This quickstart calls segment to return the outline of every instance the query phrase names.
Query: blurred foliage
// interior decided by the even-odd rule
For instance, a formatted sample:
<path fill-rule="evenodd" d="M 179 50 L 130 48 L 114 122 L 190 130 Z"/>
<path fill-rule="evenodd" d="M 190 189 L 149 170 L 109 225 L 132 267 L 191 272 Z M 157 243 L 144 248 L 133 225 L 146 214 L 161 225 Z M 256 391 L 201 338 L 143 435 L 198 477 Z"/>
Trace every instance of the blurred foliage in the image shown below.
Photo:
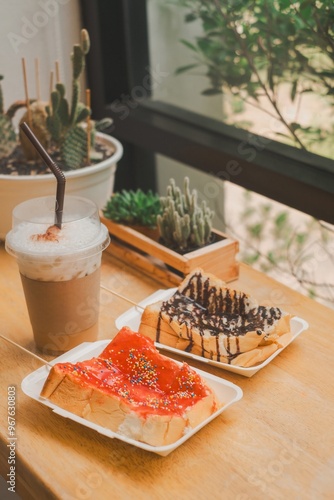
<path fill-rule="evenodd" d="M 242 226 L 243 234 L 241 241 L 241 248 L 240 259 L 258 269 L 279 279 L 292 278 L 297 285 L 312 298 L 318 299 L 333 307 L 334 303 L 334 232 L 315 219 L 305 216 L 301 223 L 300 218 L 293 220 L 293 213 L 289 208 L 279 209 L 271 202 L 259 202 L 257 196 L 250 192 L 245 190 L 243 196 L 242 209 L 239 214 L 238 231 Z"/>
<path fill-rule="evenodd" d="M 334 0 L 301 0 L 294 2 L 287 0 L 167 0 L 183 13 L 185 23 L 196 23 L 203 30 L 198 36 L 180 40 L 190 55 L 186 65 L 176 68 L 176 75 L 188 74 L 197 75 L 203 70 L 209 84 L 201 93 L 206 96 L 223 95 L 222 119 L 235 126 L 258 133 L 261 113 L 267 130 L 263 133 L 284 143 L 334 159 L 334 115 L 333 111 L 334 91 Z M 268 201 L 259 202 L 259 197 L 245 190 L 243 202 L 237 207 L 232 202 L 233 210 L 240 214 L 234 227 L 226 221 L 226 229 L 240 240 L 241 248 L 240 259 L 296 288 L 334 307 L 334 234 L 332 229 L 323 227 L 322 223 L 310 217 L 294 218 L 294 212 L 287 207 L 278 208 L 275 203 Z M 255 113 L 248 113 L 252 107 Z"/>
<path fill-rule="evenodd" d="M 194 41 L 180 40 L 193 54 L 194 63 L 177 68 L 176 73 L 179 74 L 203 67 L 210 83 L 209 87 L 203 90 L 202 95 L 228 94 L 233 97 L 233 113 L 243 112 L 243 103 L 251 104 L 281 122 L 282 130 L 276 133 L 282 141 L 307 150 L 316 145 L 318 149 L 326 147 L 326 155 L 334 158 L 334 150 L 331 138 L 334 131 L 334 124 L 328 116 L 326 120 L 306 125 L 299 117 L 299 112 L 303 106 L 303 97 L 310 93 L 323 100 L 330 110 L 334 99 L 334 0 L 303 0 L 296 2 L 285 0 L 168 0 L 173 4 L 184 8 L 184 18 L 186 23 L 197 21 L 201 23 L 204 35 L 196 37 Z M 281 99 L 280 92 L 284 86 L 288 86 L 290 103 L 296 104 L 297 113 L 292 117 L 286 112 L 287 101 Z"/>

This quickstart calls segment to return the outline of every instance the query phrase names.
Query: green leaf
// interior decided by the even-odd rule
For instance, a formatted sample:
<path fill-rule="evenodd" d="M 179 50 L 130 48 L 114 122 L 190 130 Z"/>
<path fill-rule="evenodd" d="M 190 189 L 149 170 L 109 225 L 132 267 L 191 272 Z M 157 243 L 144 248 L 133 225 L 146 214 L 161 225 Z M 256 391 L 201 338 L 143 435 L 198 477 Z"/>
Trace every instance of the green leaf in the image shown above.
<path fill-rule="evenodd" d="M 257 223 L 251 226 L 248 226 L 249 231 L 251 235 L 252 236 L 257 239 L 260 239 L 262 232 L 263 228 L 263 224 L 261 223 Z"/>
<path fill-rule="evenodd" d="M 200 93 L 203 95 L 208 96 L 209 96 L 222 94 L 222 90 L 215 88 L 208 88 L 210 89 L 206 89 Z"/>
<path fill-rule="evenodd" d="M 252 215 L 253 215 L 256 210 L 254 207 L 251 207 L 247 208 L 243 211 L 242 216 L 244 218 L 248 218 Z"/>
<path fill-rule="evenodd" d="M 295 131 L 302 128 L 300 124 L 295 122 L 291 122 L 290 125 L 291 129 L 294 131 Z"/>
<path fill-rule="evenodd" d="M 265 203 L 261 205 L 261 210 L 264 215 L 268 215 L 271 210 L 272 210 L 273 206 L 271 203 Z"/>
<path fill-rule="evenodd" d="M 298 79 L 296 80 L 292 83 L 292 84 L 290 96 L 292 102 L 294 102 L 296 95 L 298 83 Z"/>
<path fill-rule="evenodd" d="M 188 48 L 196 52 L 198 52 L 198 51 L 197 47 L 188 41 L 184 39 L 181 39 L 180 42 Z"/>
<path fill-rule="evenodd" d="M 274 251 L 270 251 L 267 253 L 267 257 L 270 263 L 275 264 L 273 265 L 277 264 L 277 260 L 273 252 Z"/>
<path fill-rule="evenodd" d="M 184 18 L 185 22 L 187 23 L 195 21 L 198 17 L 194 12 L 193 12 L 186 14 Z"/>
<path fill-rule="evenodd" d="M 279 229 L 281 229 L 286 223 L 288 219 L 288 212 L 282 212 L 276 217 L 275 222 L 275 226 Z"/>
<path fill-rule="evenodd" d="M 320 76 L 328 78 L 333 78 L 334 74 L 334 72 L 332 71 L 327 71 L 323 70 L 325 71 L 320 71 L 316 73 L 319 77 Z"/>
<path fill-rule="evenodd" d="M 199 64 L 190 64 L 188 65 L 182 66 L 177 68 L 175 71 L 175 75 L 178 75 L 183 73 L 189 71 L 189 70 L 199 66 Z"/>
<path fill-rule="evenodd" d="M 302 245 L 306 240 L 307 238 L 307 234 L 305 233 L 297 233 L 296 236 L 296 243 L 297 241 L 298 245 Z"/>
<path fill-rule="evenodd" d="M 300 8 L 301 15 L 304 24 L 308 22 L 309 19 L 312 19 L 313 11 L 313 9 L 311 5 L 307 4 L 306 5 Z"/>
<path fill-rule="evenodd" d="M 287 134 L 286 134 L 279 132 L 275 132 L 277 136 L 283 137 L 290 140 L 292 139 L 291 136 L 290 136 Z"/>
<path fill-rule="evenodd" d="M 258 252 L 253 254 L 252 254 L 245 257 L 244 260 L 247 264 L 251 265 L 258 261 L 260 257 L 260 253 Z"/>
<path fill-rule="evenodd" d="M 287 9 L 291 7 L 291 0 L 280 0 L 279 5 L 280 3 L 280 10 L 282 10 Z"/>

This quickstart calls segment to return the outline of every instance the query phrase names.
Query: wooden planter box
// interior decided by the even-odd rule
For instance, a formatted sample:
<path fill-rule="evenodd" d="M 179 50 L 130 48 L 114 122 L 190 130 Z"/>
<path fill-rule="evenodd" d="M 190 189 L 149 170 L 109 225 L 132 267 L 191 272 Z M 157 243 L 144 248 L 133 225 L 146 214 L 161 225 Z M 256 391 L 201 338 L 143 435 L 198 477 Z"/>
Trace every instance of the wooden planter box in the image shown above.
<path fill-rule="evenodd" d="M 136 228 L 116 223 L 106 218 L 101 215 L 101 220 L 107 227 L 111 236 L 111 242 L 107 250 L 112 255 L 154 277 L 166 284 L 179 284 L 186 275 L 194 269 L 199 267 L 227 282 L 237 279 L 239 272 L 239 265 L 236 258 L 239 248 L 238 242 L 231 239 L 225 234 L 217 230 L 212 230 L 216 236 L 215 242 L 200 249 L 182 255 L 164 246 L 158 242 L 159 236 L 158 230 L 151 230 L 147 228 Z"/>

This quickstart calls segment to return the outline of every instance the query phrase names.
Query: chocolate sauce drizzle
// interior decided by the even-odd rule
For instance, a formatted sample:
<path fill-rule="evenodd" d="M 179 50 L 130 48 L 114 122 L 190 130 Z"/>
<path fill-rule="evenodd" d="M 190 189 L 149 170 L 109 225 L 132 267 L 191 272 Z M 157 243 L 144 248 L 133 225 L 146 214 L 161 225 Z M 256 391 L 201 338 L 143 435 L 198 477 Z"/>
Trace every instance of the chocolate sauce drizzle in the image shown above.
<path fill-rule="evenodd" d="M 219 335 L 224 334 L 227 339 L 226 351 L 229 364 L 240 352 L 239 337 L 255 330 L 258 335 L 263 337 L 273 329 L 274 325 L 282 316 L 282 312 L 279 308 L 260 306 L 255 305 L 247 294 L 229 288 L 218 288 L 210 283 L 210 279 L 203 277 L 202 273 L 195 273 L 170 299 L 162 303 L 157 326 L 156 341 L 159 343 L 162 315 L 169 317 L 169 323 L 176 320 L 180 325 L 185 327 L 189 341 L 185 351 L 191 352 L 194 344 L 192 331 L 195 330 L 201 335 L 202 357 L 205 353 L 204 344 L 204 334 L 216 337 L 216 343 L 217 361 L 220 361 Z M 236 352 L 231 352 L 230 337 L 235 337 Z"/>

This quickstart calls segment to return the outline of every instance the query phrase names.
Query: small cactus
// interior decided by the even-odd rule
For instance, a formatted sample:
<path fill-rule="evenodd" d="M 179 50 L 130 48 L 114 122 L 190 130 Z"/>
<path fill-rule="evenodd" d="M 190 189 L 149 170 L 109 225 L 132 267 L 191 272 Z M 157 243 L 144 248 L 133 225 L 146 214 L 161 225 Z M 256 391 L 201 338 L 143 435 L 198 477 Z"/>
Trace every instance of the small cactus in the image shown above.
<path fill-rule="evenodd" d="M 189 178 L 185 176 L 183 193 L 176 185 L 174 179 L 170 179 L 170 184 L 167 188 L 167 196 L 160 198 L 163 211 L 162 215 L 157 215 L 157 222 L 161 238 L 165 245 L 183 252 L 195 247 L 202 247 L 206 245 L 210 242 L 214 212 L 209 208 L 204 200 L 198 206 L 196 189 L 190 192 L 189 185 Z"/>
<path fill-rule="evenodd" d="M 0 159 L 9 155 L 13 150 L 17 144 L 17 140 L 14 128 L 11 120 L 12 116 L 9 114 L 4 112 L 4 108 L 3 95 L 1 84 L 0 85 Z M 0 83 L 2 79 L 3 81 L 3 76 L 0 74 Z"/>
<path fill-rule="evenodd" d="M 20 123 L 27 122 L 33 132 L 45 149 L 47 149 L 50 139 L 50 135 L 45 125 L 47 115 L 46 112 L 46 103 L 39 101 L 35 101 L 30 106 L 29 112 L 27 110 L 20 119 Z M 25 134 L 19 128 L 19 136 L 21 145 L 26 159 L 29 160 L 41 161 L 38 153 L 35 148 Z M 28 122 L 30 117 L 30 123 Z"/>

